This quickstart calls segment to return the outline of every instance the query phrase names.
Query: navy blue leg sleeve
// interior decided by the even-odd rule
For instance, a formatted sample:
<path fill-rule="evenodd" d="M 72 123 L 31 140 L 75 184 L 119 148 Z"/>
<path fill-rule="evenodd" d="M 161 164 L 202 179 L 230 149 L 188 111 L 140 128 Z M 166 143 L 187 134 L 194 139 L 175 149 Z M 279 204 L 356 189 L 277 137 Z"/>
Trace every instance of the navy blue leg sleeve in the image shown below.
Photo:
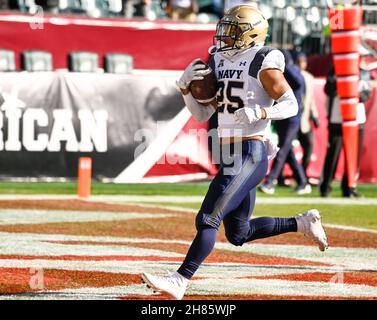
<path fill-rule="evenodd" d="M 245 242 L 248 242 L 254 240 L 273 236 L 278 235 L 289 232 L 297 232 L 297 224 L 295 218 L 281 218 L 263 217 L 259 217 L 249 221 L 250 230 L 249 235 Z"/>
<path fill-rule="evenodd" d="M 297 232 L 297 224 L 295 218 L 283 218 L 261 217 L 255 218 L 250 220 L 250 217 L 253 211 L 255 203 L 255 196 L 256 190 L 254 189 L 249 192 L 249 196 L 245 198 L 241 206 L 236 211 L 229 214 L 227 216 L 224 220 L 225 233 L 229 242 L 237 246 L 241 246 L 243 243 L 262 238 L 270 237 L 288 232 Z"/>
<path fill-rule="evenodd" d="M 189 279 L 192 277 L 201 264 L 205 259 L 211 252 L 215 244 L 217 234 L 218 230 L 212 227 L 208 227 L 199 229 L 195 238 L 191 245 L 189 250 L 183 263 L 179 269 L 178 268 L 178 273 Z"/>
<path fill-rule="evenodd" d="M 222 220 L 224 220 L 225 233 L 229 241 L 236 245 L 241 245 L 245 242 L 259 238 L 266 237 L 290 231 L 296 231 L 297 228 L 295 219 L 265 218 L 259 218 L 250 221 L 250 216 L 253 210 L 255 202 L 256 187 L 264 177 L 267 171 L 268 163 L 263 142 L 254 140 L 242 142 L 242 152 L 235 155 L 235 160 L 240 166 L 234 166 L 223 164 L 218 173 L 211 183 L 208 191 L 196 219 L 197 234 L 192 244 L 182 265 L 178 270 L 179 273 L 189 279 L 192 277 L 201 264 L 210 253 L 214 247 L 218 229 Z"/>

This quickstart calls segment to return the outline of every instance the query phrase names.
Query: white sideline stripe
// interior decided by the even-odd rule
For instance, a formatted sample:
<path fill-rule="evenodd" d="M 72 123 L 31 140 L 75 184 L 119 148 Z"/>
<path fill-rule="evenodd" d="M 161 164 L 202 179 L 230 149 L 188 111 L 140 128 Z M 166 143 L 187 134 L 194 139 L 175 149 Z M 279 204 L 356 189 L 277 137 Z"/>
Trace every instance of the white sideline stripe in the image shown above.
<path fill-rule="evenodd" d="M 298 198 L 289 198 L 260 197 L 256 199 L 258 203 L 275 204 L 324 204 L 337 205 L 341 204 L 348 205 L 377 205 L 377 199 L 373 198 L 354 199 L 332 198 L 316 198 L 312 197 Z M 88 201 L 111 201 L 122 202 L 133 201 L 166 202 L 179 203 L 183 202 L 188 203 L 199 202 L 203 201 L 204 196 L 169 196 L 147 195 L 108 195 L 104 196 L 100 195 L 96 195 L 89 197 Z M 54 200 L 55 199 L 78 199 L 77 195 L 0 195 L 0 200 L 10 200 L 23 199 L 27 200 L 48 199 Z"/>
<path fill-rule="evenodd" d="M 142 154 L 137 157 L 133 162 L 114 179 L 114 183 L 121 183 L 140 182 L 148 171 L 156 164 L 176 138 L 178 134 L 189 120 L 191 116 L 189 110 L 185 107 L 171 120 L 168 123 Z"/>
<path fill-rule="evenodd" d="M 306 197 L 299 198 L 295 197 L 276 198 L 272 197 L 257 197 L 257 203 L 266 204 L 316 204 L 339 205 L 370 205 L 377 206 L 377 199 L 375 198 L 349 199 L 341 198 L 328 198 Z M 114 202 L 130 202 L 134 201 L 141 202 L 160 202 L 183 203 L 193 203 L 202 202 L 205 196 L 170 196 L 148 195 L 94 195 L 85 200 L 87 201 Z M 79 199 L 77 195 L 0 195 L 0 200 L 60 200 Z"/>
<path fill-rule="evenodd" d="M 0 225 L 34 224 L 70 222 L 85 222 L 108 221 L 120 221 L 134 219 L 147 219 L 164 218 L 173 216 L 172 214 L 160 213 L 162 214 L 154 213 L 113 212 L 91 211 L 74 211 L 52 210 L 36 210 L 4 209 L 0 209 Z"/>
<path fill-rule="evenodd" d="M 372 233 L 377 233 L 377 230 L 374 229 L 362 228 L 350 226 L 341 225 L 333 224 L 323 224 L 323 226 L 336 229 L 339 229 L 353 231 L 361 232 Z"/>

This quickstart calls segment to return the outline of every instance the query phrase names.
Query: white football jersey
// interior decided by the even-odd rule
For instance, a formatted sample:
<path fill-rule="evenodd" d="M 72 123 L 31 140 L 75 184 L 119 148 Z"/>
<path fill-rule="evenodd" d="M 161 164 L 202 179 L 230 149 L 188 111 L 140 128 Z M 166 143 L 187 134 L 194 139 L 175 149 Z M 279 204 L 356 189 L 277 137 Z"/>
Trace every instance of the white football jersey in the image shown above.
<path fill-rule="evenodd" d="M 216 52 L 211 58 L 209 62 L 210 67 L 214 70 L 218 81 L 219 88 L 217 93 L 218 109 L 217 107 L 218 121 L 218 132 L 220 137 L 245 137 L 259 135 L 264 136 L 270 125 L 270 120 L 259 120 L 249 125 L 241 125 L 236 123 L 234 117 L 234 113 L 237 109 L 245 107 L 252 108 L 258 105 L 264 108 L 272 107 L 274 101 L 264 89 L 259 79 L 259 72 L 264 69 L 271 68 L 279 69 L 284 73 L 285 63 L 283 54 L 278 50 L 274 48 L 266 46 L 256 46 L 239 53 L 232 58 L 220 52 Z"/>

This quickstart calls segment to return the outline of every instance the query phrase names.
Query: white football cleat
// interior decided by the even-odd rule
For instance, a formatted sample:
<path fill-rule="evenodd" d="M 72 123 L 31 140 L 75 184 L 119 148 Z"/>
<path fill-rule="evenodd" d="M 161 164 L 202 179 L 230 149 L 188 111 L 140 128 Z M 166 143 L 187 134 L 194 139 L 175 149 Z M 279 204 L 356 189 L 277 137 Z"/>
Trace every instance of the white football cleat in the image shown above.
<path fill-rule="evenodd" d="M 296 215 L 297 227 L 297 231 L 303 233 L 307 237 L 311 239 L 317 243 L 321 251 L 325 251 L 328 247 L 328 243 L 326 234 L 321 222 L 321 217 L 319 211 L 315 209 L 311 209 L 302 214 Z"/>
<path fill-rule="evenodd" d="M 271 195 L 275 193 L 275 189 L 273 185 L 267 184 L 262 184 L 259 188 L 260 191 L 264 193 L 269 194 Z"/>
<path fill-rule="evenodd" d="M 306 184 L 304 187 L 300 187 L 296 188 L 295 192 L 296 192 L 297 195 L 301 195 L 310 194 L 312 191 L 311 185 L 310 184 Z"/>
<path fill-rule="evenodd" d="M 181 275 L 177 271 L 167 276 L 158 276 L 147 273 L 143 273 L 141 276 L 143 281 L 150 287 L 155 290 L 159 292 L 163 292 L 168 294 L 172 297 L 177 300 L 181 300 L 185 293 L 189 280 Z"/>

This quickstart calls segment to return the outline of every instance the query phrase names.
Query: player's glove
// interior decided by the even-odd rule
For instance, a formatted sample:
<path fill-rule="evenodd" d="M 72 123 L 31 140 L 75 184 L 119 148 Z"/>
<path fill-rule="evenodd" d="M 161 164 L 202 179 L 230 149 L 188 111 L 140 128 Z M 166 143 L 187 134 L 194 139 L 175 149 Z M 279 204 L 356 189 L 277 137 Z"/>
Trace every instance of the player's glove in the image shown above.
<path fill-rule="evenodd" d="M 235 111 L 234 113 L 234 117 L 235 121 L 237 124 L 246 125 L 250 124 L 258 120 L 262 119 L 262 112 L 261 107 L 257 105 L 258 106 L 256 106 L 252 108 L 246 107 L 248 108 L 241 108 Z"/>
<path fill-rule="evenodd" d="M 200 63 L 202 59 L 196 59 L 190 63 L 186 68 L 183 73 L 183 74 L 177 83 L 177 85 L 179 88 L 184 90 L 188 88 L 192 80 L 202 80 L 204 75 L 209 74 L 212 70 L 205 65 L 206 64 Z"/>

